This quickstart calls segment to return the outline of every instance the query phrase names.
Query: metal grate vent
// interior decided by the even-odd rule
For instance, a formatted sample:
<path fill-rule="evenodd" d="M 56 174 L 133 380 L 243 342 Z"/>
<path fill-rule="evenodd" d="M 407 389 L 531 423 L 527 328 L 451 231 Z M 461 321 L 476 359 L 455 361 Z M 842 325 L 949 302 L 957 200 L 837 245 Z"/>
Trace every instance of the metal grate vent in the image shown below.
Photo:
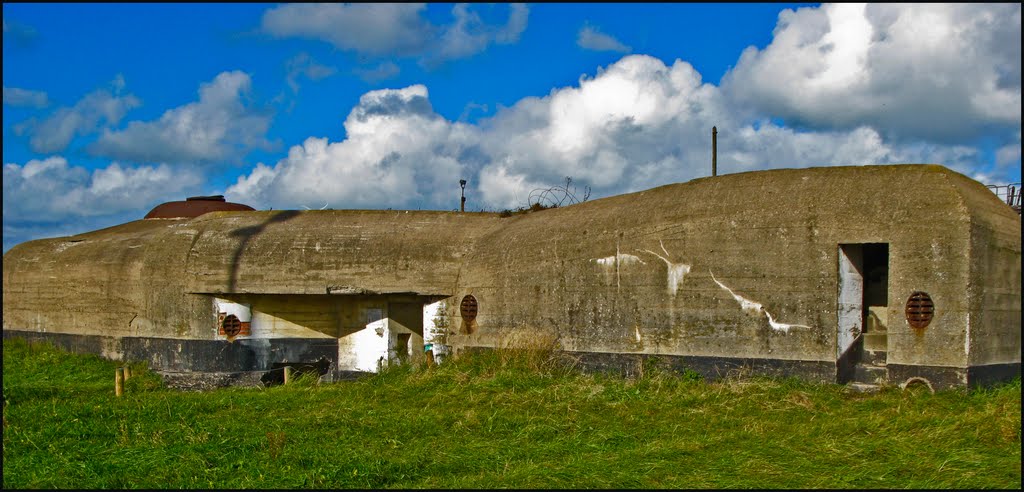
<path fill-rule="evenodd" d="M 462 300 L 460 307 L 461 316 L 465 321 L 470 322 L 476 319 L 478 308 L 478 303 L 474 296 L 470 295 L 466 295 Z"/>
<path fill-rule="evenodd" d="M 251 322 L 245 322 L 240 320 L 236 315 L 232 314 L 225 315 L 225 313 L 220 313 L 218 317 L 218 334 L 232 338 L 238 336 L 247 336 L 251 335 Z"/>
<path fill-rule="evenodd" d="M 933 318 L 935 309 L 933 301 L 927 293 L 919 291 L 914 291 L 908 299 L 905 310 L 907 322 L 912 328 L 921 329 L 927 327 Z"/>
<path fill-rule="evenodd" d="M 241 332 L 242 324 L 238 317 L 232 314 L 233 315 L 227 315 L 222 322 L 221 327 L 224 335 L 231 337 L 237 336 Z"/>
<path fill-rule="evenodd" d="M 463 329 L 465 333 L 470 334 L 474 332 L 476 328 L 476 319 L 478 312 L 478 303 L 475 297 L 471 295 L 466 295 L 462 300 L 460 306 L 460 313 L 463 320 Z"/>

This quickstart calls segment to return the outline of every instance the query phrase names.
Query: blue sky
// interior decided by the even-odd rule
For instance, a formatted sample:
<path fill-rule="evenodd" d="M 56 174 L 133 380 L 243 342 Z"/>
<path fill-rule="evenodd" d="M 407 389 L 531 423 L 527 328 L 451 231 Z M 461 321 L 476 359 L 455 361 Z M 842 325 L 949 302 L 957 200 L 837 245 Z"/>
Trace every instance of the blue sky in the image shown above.
<path fill-rule="evenodd" d="M 567 175 L 597 198 L 708 175 L 710 126 L 719 127 L 719 173 L 790 167 L 927 162 L 942 164 L 987 184 L 1020 182 L 1020 4 L 425 4 L 3 4 L 3 249 L 30 239 L 74 234 L 138 219 L 159 202 L 215 193 L 258 208 L 392 208 L 450 210 L 458 207 L 458 179 L 466 178 L 469 210 L 498 210 L 526 205 L 529 191 L 562 183 Z"/>

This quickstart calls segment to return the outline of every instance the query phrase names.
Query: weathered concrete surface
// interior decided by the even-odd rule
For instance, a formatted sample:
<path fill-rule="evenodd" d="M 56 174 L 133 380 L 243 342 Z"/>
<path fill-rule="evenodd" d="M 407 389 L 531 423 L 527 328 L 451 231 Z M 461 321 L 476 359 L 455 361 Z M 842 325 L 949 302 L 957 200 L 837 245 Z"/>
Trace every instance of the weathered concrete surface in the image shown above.
<path fill-rule="evenodd" d="M 888 305 L 872 309 L 888 326 L 887 356 L 893 376 L 940 373 L 953 384 L 970 383 L 970 377 L 1020 371 L 1020 218 L 980 184 L 938 165 L 900 165 L 779 170 L 719 176 L 502 219 L 498 214 L 409 211 L 303 211 L 215 212 L 192 219 L 142 220 L 76 236 L 22 243 L 4 255 L 4 330 L 91 335 L 112 338 L 227 341 L 217 331 L 217 303 L 234 303 L 251 312 L 251 335 L 235 340 L 322 340 L 335 343 L 334 369 L 367 370 L 375 357 L 393 357 L 399 343 L 412 354 L 421 354 L 426 327 L 443 326 L 455 332 L 444 342 L 457 349 L 504 346 L 515 340 L 550 340 L 558 350 L 590 354 L 659 355 L 707 366 L 749 363 L 753 367 L 806 367 L 805 378 L 837 378 L 845 341 L 838 334 L 839 245 L 888 244 Z M 913 330 L 904 319 L 905 300 L 915 291 L 926 291 L 936 304 L 935 317 L 926 329 Z M 425 324 L 399 320 L 399 313 L 446 298 L 445 309 Z M 479 301 L 475 330 L 469 334 L 459 313 L 460 300 L 471 293 Z M 832 367 L 831 377 L 823 377 L 821 367 Z M 263 367 L 277 362 L 268 352 Z"/>
<path fill-rule="evenodd" d="M 836 362 L 837 253 L 839 244 L 882 243 L 889 244 L 888 358 L 897 365 L 956 368 L 965 376 L 967 366 L 1020 361 L 1020 218 L 978 183 L 938 166 L 886 166 L 768 171 L 707 178 L 509 219 L 513 223 L 481 239 L 461 278 L 456 298 L 472 293 L 479 303 L 476 333 L 456 337 L 455 345 L 498 347 L 516 332 L 547 333 L 565 350 L 576 351 Z M 936 304 L 936 317 L 925 330 L 910 329 L 903 312 L 907 298 L 914 291 L 927 291 Z M 969 353 L 971 317 L 986 319 L 977 347 L 993 347 Z M 968 293 L 974 284 L 984 287 L 985 297 Z"/>
<path fill-rule="evenodd" d="M 499 225 L 496 214 L 468 214 L 410 211 L 285 211 L 277 212 L 215 212 L 189 220 L 164 219 L 142 220 L 72 237 L 33 241 L 17 245 L 4 255 L 4 327 L 38 331 L 98 334 L 110 336 L 145 336 L 210 339 L 215 337 L 210 318 L 212 295 L 228 299 L 247 294 L 312 295 L 340 297 L 348 295 L 410 293 L 426 296 L 448 295 L 458 279 L 462 257 L 475 245 L 474 238 Z M 327 336 L 339 336 L 340 327 L 326 325 L 335 322 L 328 319 L 302 326 L 308 337 L 316 330 Z M 284 336 L 295 336 L 296 324 L 284 325 Z"/>

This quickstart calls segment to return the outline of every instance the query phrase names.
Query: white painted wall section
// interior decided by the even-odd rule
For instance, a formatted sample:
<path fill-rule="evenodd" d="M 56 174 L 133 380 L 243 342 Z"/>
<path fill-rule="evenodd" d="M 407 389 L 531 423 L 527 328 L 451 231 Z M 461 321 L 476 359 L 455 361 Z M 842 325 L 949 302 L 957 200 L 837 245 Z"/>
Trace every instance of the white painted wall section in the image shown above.
<path fill-rule="evenodd" d="M 423 329 L 424 343 L 432 346 L 431 350 L 433 354 L 436 363 L 441 363 L 446 356 L 450 353 L 450 349 L 444 342 L 448 333 L 448 328 L 450 321 L 445 318 L 445 311 L 446 301 L 442 300 L 433 303 L 425 304 L 423 308 Z"/>
<path fill-rule="evenodd" d="M 378 372 L 380 359 L 386 361 L 388 356 L 388 321 L 383 308 L 370 308 L 364 310 L 366 324 L 364 328 L 343 338 L 339 339 L 339 356 L 338 367 L 342 370 L 352 370 L 370 372 Z"/>
<path fill-rule="evenodd" d="M 234 315 L 242 322 L 252 322 L 252 317 L 250 305 L 236 303 L 218 298 L 214 298 L 214 303 L 215 313 L 227 315 Z"/>
<path fill-rule="evenodd" d="M 838 253 L 839 263 L 839 286 L 837 310 L 838 319 L 837 334 L 837 359 L 843 355 L 854 343 L 863 330 L 863 299 L 864 279 L 861 271 L 862 257 L 862 251 L 859 245 L 840 245 Z"/>

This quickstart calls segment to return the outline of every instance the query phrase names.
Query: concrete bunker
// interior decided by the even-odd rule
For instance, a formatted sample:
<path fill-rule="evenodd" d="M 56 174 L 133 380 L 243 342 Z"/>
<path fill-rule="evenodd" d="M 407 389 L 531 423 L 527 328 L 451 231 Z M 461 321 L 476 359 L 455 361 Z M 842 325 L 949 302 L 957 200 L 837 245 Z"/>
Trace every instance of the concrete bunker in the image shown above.
<path fill-rule="evenodd" d="M 499 349 L 514 341 L 551 340 L 553 350 L 574 358 L 582 368 L 624 370 L 652 358 L 714 378 L 741 367 L 754 374 L 796 376 L 817 381 L 900 384 L 915 376 L 928 379 L 936 388 L 978 384 L 1009 379 L 1020 372 L 1020 216 L 981 184 L 938 165 L 890 165 L 777 170 L 718 176 L 526 214 L 374 210 L 253 211 L 217 210 L 190 217 L 138 220 L 102 230 L 18 244 L 4 255 L 3 335 L 48 340 L 71 349 L 119 359 L 145 360 L 165 374 L 223 375 L 234 382 L 250 381 L 287 364 L 305 364 L 338 378 L 395 364 L 418 363 L 429 344 L 437 360 L 451 351 Z"/>

